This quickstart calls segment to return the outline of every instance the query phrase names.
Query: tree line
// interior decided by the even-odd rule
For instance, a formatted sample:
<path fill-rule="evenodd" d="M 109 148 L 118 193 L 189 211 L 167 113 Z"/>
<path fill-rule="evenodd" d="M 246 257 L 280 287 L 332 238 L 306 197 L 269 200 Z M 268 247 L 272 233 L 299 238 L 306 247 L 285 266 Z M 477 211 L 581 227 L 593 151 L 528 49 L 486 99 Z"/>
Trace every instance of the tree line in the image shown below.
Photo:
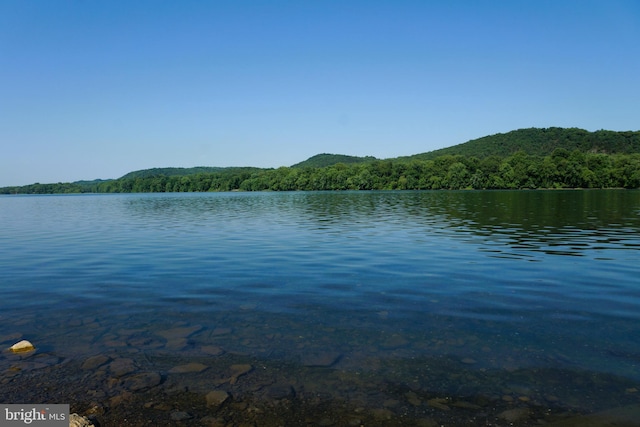
<path fill-rule="evenodd" d="M 504 158 L 493 156 L 482 159 L 458 155 L 444 155 L 431 160 L 413 160 L 407 161 L 379 160 L 363 163 L 347 164 L 341 163 L 319 168 L 295 168 L 285 167 L 255 171 L 228 171 L 217 173 L 208 173 L 177 177 L 158 176 L 154 177 L 111 181 L 98 185 L 97 192 L 164 192 L 201 191 L 306 191 L 329 190 L 383 190 L 504 189 L 575 188 L 640 188 L 640 154 L 622 155 L 612 155 L 555 149 L 551 155 L 541 157 L 528 155 L 522 151 Z"/>
<path fill-rule="evenodd" d="M 640 189 L 640 154 L 619 154 L 585 153 L 578 150 L 570 151 L 560 148 L 545 156 L 533 156 L 521 151 L 507 157 L 490 156 L 482 159 L 473 156 L 445 155 L 429 160 L 376 160 L 368 162 L 349 164 L 339 163 L 324 167 L 282 167 L 275 169 L 224 169 L 220 171 L 178 176 L 167 176 L 163 175 L 136 177 L 89 183 L 34 184 L 22 187 L 6 187 L 0 190 L 2 194 L 21 193 L 32 194 L 93 192 L 98 193 L 167 192 L 246 191 L 306 191 L 329 190 L 412 190 L 505 189 L 618 188 Z"/>

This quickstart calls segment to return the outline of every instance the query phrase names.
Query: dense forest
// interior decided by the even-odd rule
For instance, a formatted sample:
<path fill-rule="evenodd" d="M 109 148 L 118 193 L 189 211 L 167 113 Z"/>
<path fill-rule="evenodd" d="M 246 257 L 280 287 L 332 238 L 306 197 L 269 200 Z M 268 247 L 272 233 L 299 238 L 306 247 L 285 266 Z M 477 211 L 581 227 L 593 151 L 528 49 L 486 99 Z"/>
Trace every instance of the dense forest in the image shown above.
<path fill-rule="evenodd" d="M 517 130 L 506 133 L 487 136 L 442 149 L 403 158 L 412 159 L 426 160 L 448 154 L 470 156 L 481 158 L 492 156 L 506 157 L 521 151 L 533 156 L 545 156 L 550 154 L 556 149 L 560 148 L 570 151 L 577 150 L 587 153 L 622 154 L 640 153 L 640 132 L 636 131 L 619 132 L 606 130 L 591 132 L 577 128 L 564 128 L 553 127 L 549 128 L 530 128 Z"/>
<path fill-rule="evenodd" d="M 314 168 L 331 166 L 338 163 L 349 164 L 368 162 L 378 160 L 373 156 L 362 157 L 345 155 L 331 154 L 324 153 L 313 156 L 302 162 L 293 165 L 292 168 L 297 168 L 314 167 Z"/>
<path fill-rule="evenodd" d="M 244 168 L 231 168 L 153 169 L 131 173 L 114 180 L 50 184 L 35 184 L 19 187 L 4 187 L 0 192 L 6 194 L 18 193 L 35 194 L 95 192 L 99 193 L 158 192 L 339 190 L 391 190 L 492 189 L 585 188 L 640 188 L 640 132 L 622 132 L 600 131 L 592 133 L 578 129 L 526 129 L 479 139 L 457 146 L 459 151 L 440 151 L 408 157 L 383 160 L 367 157 L 322 154 L 293 166 L 274 169 Z M 486 146 L 495 147 L 487 151 Z"/>

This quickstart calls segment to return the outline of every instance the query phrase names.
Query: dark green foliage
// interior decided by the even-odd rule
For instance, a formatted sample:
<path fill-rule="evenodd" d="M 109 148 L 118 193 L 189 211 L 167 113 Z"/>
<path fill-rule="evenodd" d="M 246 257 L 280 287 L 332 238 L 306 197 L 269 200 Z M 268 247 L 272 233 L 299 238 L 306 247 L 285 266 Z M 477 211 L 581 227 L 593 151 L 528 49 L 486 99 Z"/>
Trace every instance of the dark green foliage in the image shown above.
<path fill-rule="evenodd" d="M 102 184 L 98 185 L 96 192 L 109 193 L 150 192 L 195 192 L 218 191 L 230 191 L 239 189 L 241 183 L 250 178 L 255 171 L 260 171 L 264 172 L 269 170 L 254 168 L 217 168 L 219 172 L 199 173 L 187 175 L 174 175 L 170 176 L 162 175 L 154 175 L 146 177 L 138 177 L 122 178 L 106 182 Z"/>
<path fill-rule="evenodd" d="M 84 193 L 93 193 L 98 192 L 98 185 L 111 181 L 112 180 L 103 180 L 98 179 L 90 181 L 78 181 L 71 183 L 66 183 L 44 184 L 37 183 L 24 186 L 17 186 L 0 188 L 0 194 L 61 194 Z"/>
<path fill-rule="evenodd" d="M 430 160 L 415 160 L 408 161 L 382 160 L 348 165 L 341 163 L 321 168 L 295 168 L 283 167 L 276 169 L 224 169 L 218 172 L 186 175 L 125 178 L 97 183 L 88 188 L 77 184 L 37 184 L 21 187 L 9 187 L 0 190 L 3 194 L 20 193 L 28 194 L 98 192 L 110 193 L 131 192 L 190 192 L 223 191 L 368 190 L 480 189 L 588 188 L 640 188 L 640 154 L 615 154 L 585 153 L 577 149 L 571 152 L 564 149 L 559 149 L 544 157 L 530 155 L 522 150 L 504 158 L 494 156 L 481 159 L 474 157 L 443 155 Z"/>
<path fill-rule="evenodd" d="M 502 134 L 496 134 L 469 141 L 465 143 L 434 151 L 411 156 L 404 159 L 415 159 L 426 160 L 448 154 L 455 155 L 473 156 L 481 159 L 490 156 L 506 157 L 521 151 L 534 156 L 547 156 L 557 149 L 563 149 L 569 152 L 577 149 L 583 152 L 614 154 L 628 154 L 640 152 L 640 132 L 617 132 L 603 130 L 592 132 L 576 128 L 553 128 L 531 128 L 517 130 Z"/>
<path fill-rule="evenodd" d="M 0 194 L 24 193 L 30 194 L 97 192 L 109 193 L 132 192 L 272 191 L 359 190 L 512 189 L 559 188 L 640 188 L 640 159 L 639 132 L 620 132 L 600 131 L 591 133 L 580 129 L 528 129 L 487 137 L 445 150 L 439 150 L 437 155 L 419 155 L 406 158 L 379 160 L 372 157 L 358 157 L 323 154 L 293 166 L 274 169 L 244 168 L 176 168 L 152 169 L 128 174 L 118 180 L 81 182 L 66 184 L 37 184 L 21 187 L 0 188 Z M 330 163 L 324 166 L 309 165 Z"/>
<path fill-rule="evenodd" d="M 73 183 L 67 183 L 45 184 L 36 183 L 24 186 L 8 187 L 0 188 L 0 194 L 66 194 L 87 192 L 83 186 Z"/>
<path fill-rule="evenodd" d="M 341 163 L 321 168 L 282 168 L 240 173 L 228 171 L 224 174 L 204 174 L 176 177 L 160 177 L 130 180 L 120 180 L 107 184 L 111 186 L 120 185 L 104 191 L 222 191 L 238 190 L 247 191 L 384 190 L 433 189 L 511 189 L 556 188 L 609 188 L 613 187 L 640 188 L 640 155 L 608 155 L 575 150 L 570 153 L 556 153 L 545 157 L 531 156 L 522 151 L 505 158 L 489 157 L 483 160 L 473 157 L 447 155 L 424 161 L 402 161 L 384 160 L 348 165 Z"/>
<path fill-rule="evenodd" d="M 311 157 L 304 161 L 291 166 L 293 168 L 316 167 L 314 168 L 331 166 L 339 163 L 348 164 L 368 162 L 376 160 L 376 158 L 371 156 L 362 157 L 336 154 L 329 154 L 323 153 Z"/>
<path fill-rule="evenodd" d="M 145 178 L 159 176 L 179 176 L 192 175 L 206 173 L 212 173 L 221 172 L 230 169 L 259 169 L 257 168 L 234 168 L 212 167 L 197 167 L 187 168 L 169 167 L 167 168 L 153 168 L 131 172 L 121 177 L 120 179 Z"/>

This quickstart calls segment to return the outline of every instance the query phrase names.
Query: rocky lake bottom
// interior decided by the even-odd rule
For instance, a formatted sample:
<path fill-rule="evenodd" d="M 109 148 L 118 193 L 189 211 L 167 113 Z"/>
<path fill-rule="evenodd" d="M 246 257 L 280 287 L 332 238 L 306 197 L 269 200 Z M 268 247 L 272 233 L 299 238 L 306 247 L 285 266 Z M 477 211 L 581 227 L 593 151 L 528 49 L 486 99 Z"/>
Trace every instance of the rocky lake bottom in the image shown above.
<path fill-rule="evenodd" d="M 97 426 L 429 426 L 638 426 L 640 406 L 639 382 L 619 376 L 576 369 L 568 356 L 559 352 L 509 348 L 508 342 L 488 344 L 483 337 L 452 328 L 424 333 L 380 330 L 374 334 L 354 334 L 352 328 L 318 324 L 313 330 L 291 319 L 256 312 L 249 306 L 206 326 L 183 321 L 151 326 L 139 318 L 123 317 L 120 325 L 104 324 L 97 318 L 71 319 L 58 323 L 29 315 L 11 327 L 15 330 L 28 329 L 36 339 L 41 332 L 43 341 L 35 340 L 36 351 L 14 354 L 4 350 L 0 358 L 0 380 L 2 402 L 43 403 L 70 403 L 72 411 L 88 417 Z M 21 332 L 0 336 L 3 349 L 24 337 Z M 12 325 L 10 319 L 2 318 L 3 325 Z M 591 414 L 595 421 L 580 417 Z M 379 313 L 382 323 L 387 313 Z"/>

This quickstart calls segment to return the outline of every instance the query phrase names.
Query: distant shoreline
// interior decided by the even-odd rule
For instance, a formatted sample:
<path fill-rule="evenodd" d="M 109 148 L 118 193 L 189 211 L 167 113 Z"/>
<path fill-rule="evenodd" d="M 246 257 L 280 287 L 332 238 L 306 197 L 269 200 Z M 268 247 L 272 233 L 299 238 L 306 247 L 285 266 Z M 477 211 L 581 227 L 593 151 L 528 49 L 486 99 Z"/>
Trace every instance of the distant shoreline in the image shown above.
<path fill-rule="evenodd" d="M 488 136 L 447 148 L 411 156 L 381 160 L 371 156 L 361 157 L 336 154 L 319 154 L 292 166 L 275 168 L 235 167 L 155 168 L 131 172 L 117 179 L 11 186 L 0 188 L 0 194 L 117 193 L 247 191 L 405 190 L 522 189 L 613 189 L 617 188 L 634 189 L 640 188 L 640 131 L 619 132 L 602 130 L 593 132 L 575 128 L 531 128 Z"/>

